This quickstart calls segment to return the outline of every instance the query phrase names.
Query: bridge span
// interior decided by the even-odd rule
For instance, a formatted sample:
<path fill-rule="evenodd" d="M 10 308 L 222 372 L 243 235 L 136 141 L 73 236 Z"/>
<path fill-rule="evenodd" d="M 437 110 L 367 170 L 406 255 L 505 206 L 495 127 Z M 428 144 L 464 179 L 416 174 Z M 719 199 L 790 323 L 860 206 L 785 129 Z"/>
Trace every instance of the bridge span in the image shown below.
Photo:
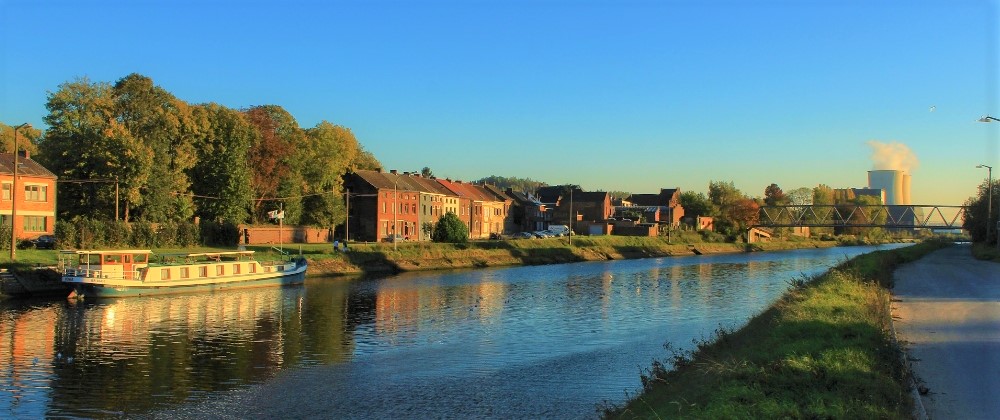
<path fill-rule="evenodd" d="M 967 207 L 958 205 L 866 205 L 842 204 L 840 205 L 786 205 L 761 207 L 758 212 L 756 221 L 751 222 L 750 227 L 776 228 L 781 227 L 878 227 L 892 229 L 925 229 L 944 230 L 961 229 Z"/>

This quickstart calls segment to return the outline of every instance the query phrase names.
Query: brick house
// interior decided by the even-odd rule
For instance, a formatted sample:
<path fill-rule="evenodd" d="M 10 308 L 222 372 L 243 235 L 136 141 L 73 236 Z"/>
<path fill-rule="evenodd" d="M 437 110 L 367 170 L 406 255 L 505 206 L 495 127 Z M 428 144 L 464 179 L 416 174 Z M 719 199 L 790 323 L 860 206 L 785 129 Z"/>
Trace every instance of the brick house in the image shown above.
<path fill-rule="evenodd" d="M 352 194 L 348 229 L 350 236 L 349 240 L 370 241 L 388 240 L 395 233 L 405 238 L 418 239 L 420 219 L 418 209 L 420 202 L 420 192 L 421 186 L 408 175 L 401 175 L 394 171 L 387 173 L 378 171 L 361 170 L 345 175 L 344 186 Z"/>
<path fill-rule="evenodd" d="M 632 194 L 626 201 L 633 206 L 644 207 L 651 210 L 646 212 L 654 215 L 655 219 L 647 220 L 651 222 L 657 222 L 663 224 L 668 223 L 672 226 L 679 226 L 680 222 L 684 215 L 684 209 L 681 205 L 680 198 L 681 192 L 679 188 L 661 189 L 660 194 Z M 652 211 L 655 206 L 657 211 Z"/>
<path fill-rule="evenodd" d="M 514 231 L 527 232 L 545 230 L 547 226 L 546 219 L 546 207 L 532 194 L 512 190 L 508 188 L 504 193 L 513 199 L 509 212 L 509 218 L 510 222 L 514 227 Z"/>
<path fill-rule="evenodd" d="M 53 234 L 56 220 L 56 175 L 31 159 L 29 152 L 21 151 L 18 160 L 18 169 L 17 190 L 13 188 L 14 153 L 0 153 L 0 184 L 2 184 L 2 195 L 0 195 L 0 224 L 10 225 L 12 212 L 16 210 L 16 218 L 14 226 L 16 237 L 20 239 L 28 239 L 47 234 Z"/>

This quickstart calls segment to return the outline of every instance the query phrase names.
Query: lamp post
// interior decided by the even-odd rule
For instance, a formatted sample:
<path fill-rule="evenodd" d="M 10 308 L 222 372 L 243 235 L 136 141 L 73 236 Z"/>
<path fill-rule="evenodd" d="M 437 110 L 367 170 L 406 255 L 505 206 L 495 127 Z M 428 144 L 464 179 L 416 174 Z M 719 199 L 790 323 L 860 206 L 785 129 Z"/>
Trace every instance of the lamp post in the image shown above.
<path fill-rule="evenodd" d="M 391 234 L 391 238 L 393 245 L 393 250 L 396 251 L 397 249 L 397 238 L 396 234 L 397 230 L 397 219 L 398 197 L 397 185 L 400 178 L 400 176 L 397 172 L 395 175 L 393 193 L 394 191 L 393 221 L 393 225 Z"/>
<path fill-rule="evenodd" d="M 991 213 L 992 207 L 992 167 L 984 164 L 976 165 L 976 168 L 987 168 L 988 170 L 987 199 L 988 198 L 987 216 L 986 223 L 986 242 L 988 243 L 990 231 L 990 226 L 992 223 L 992 217 Z M 1000 243 L 1000 239 L 998 239 L 998 243 Z"/>
<path fill-rule="evenodd" d="M 989 123 L 995 121 L 1000 123 L 1000 119 L 993 117 L 989 115 L 983 115 L 977 122 Z M 989 177 L 989 186 L 990 190 L 989 195 L 991 202 L 992 194 L 991 167 L 984 165 L 980 165 L 976 167 L 985 167 L 989 169 L 990 176 Z M 998 250 L 1000 247 L 1000 221 L 998 221 L 996 227 L 998 236 L 997 243 Z M 988 215 L 987 224 L 987 239 L 988 241 L 989 225 L 991 221 Z M 989 209 L 987 209 L 991 211 L 991 204 Z"/>
<path fill-rule="evenodd" d="M 17 142 L 19 130 L 24 127 L 31 127 L 30 123 L 24 123 L 15 127 L 14 126 L 13 139 L 13 179 L 11 189 L 11 199 L 12 203 L 11 216 L 11 232 L 10 257 L 12 262 L 16 260 L 16 241 L 17 237 L 16 230 L 16 211 L 17 197 L 16 197 L 18 173 L 18 147 Z"/>

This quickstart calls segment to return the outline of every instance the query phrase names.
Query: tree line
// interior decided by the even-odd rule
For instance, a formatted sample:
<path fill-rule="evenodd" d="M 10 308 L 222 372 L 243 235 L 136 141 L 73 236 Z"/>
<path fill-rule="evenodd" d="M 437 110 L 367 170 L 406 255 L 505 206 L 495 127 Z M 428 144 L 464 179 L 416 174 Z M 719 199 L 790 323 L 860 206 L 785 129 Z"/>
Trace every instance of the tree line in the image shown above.
<path fill-rule="evenodd" d="M 32 139 L 37 146 L 36 160 L 58 176 L 60 184 L 57 209 L 59 220 L 91 219 L 110 220 L 120 213 L 120 220 L 159 223 L 199 219 L 235 224 L 265 222 L 268 211 L 282 209 L 285 213 L 285 223 L 332 227 L 345 221 L 342 176 L 347 171 L 382 167 L 376 158 L 362 147 L 349 128 L 323 121 L 310 128 L 301 128 L 292 115 L 278 105 L 253 106 L 245 109 L 232 109 L 215 103 L 191 104 L 179 99 L 144 75 L 129 74 L 113 84 L 81 78 L 62 84 L 47 96 L 45 122 L 49 128 Z"/>

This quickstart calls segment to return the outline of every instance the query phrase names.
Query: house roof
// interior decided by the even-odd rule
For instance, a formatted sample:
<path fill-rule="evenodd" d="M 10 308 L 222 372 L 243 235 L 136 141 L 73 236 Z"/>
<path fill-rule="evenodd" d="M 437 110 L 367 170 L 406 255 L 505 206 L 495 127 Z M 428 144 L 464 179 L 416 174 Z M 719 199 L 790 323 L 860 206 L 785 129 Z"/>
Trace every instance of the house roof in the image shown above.
<path fill-rule="evenodd" d="M 512 199 L 522 205 L 539 206 L 543 204 L 529 193 L 526 193 L 518 191 L 509 190 L 504 193 L 509 195 Z"/>
<path fill-rule="evenodd" d="M 23 176 L 47 178 L 57 179 L 56 175 L 30 158 L 18 157 L 18 175 Z M 13 175 L 14 153 L 0 153 L 0 173 Z"/>
<path fill-rule="evenodd" d="M 404 174 L 374 171 L 368 170 L 359 170 L 354 173 L 369 184 L 378 189 L 396 189 L 402 191 L 422 192 L 436 194 L 451 194 L 436 187 L 432 181 L 415 174 Z"/>
<path fill-rule="evenodd" d="M 543 203 L 558 203 L 561 197 L 564 190 L 564 186 L 548 186 L 544 187 L 540 187 L 536 192 L 539 201 Z"/>
<path fill-rule="evenodd" d="M 490 193 L 481 187 L 474 184 L 465 183 L 460 181 L 454 181 L 443 179 L 437 179 L 438 182 L 446 188 L 452 191 L 452 194 L 457 196 L 475 201 L 498 201 Z"/>

